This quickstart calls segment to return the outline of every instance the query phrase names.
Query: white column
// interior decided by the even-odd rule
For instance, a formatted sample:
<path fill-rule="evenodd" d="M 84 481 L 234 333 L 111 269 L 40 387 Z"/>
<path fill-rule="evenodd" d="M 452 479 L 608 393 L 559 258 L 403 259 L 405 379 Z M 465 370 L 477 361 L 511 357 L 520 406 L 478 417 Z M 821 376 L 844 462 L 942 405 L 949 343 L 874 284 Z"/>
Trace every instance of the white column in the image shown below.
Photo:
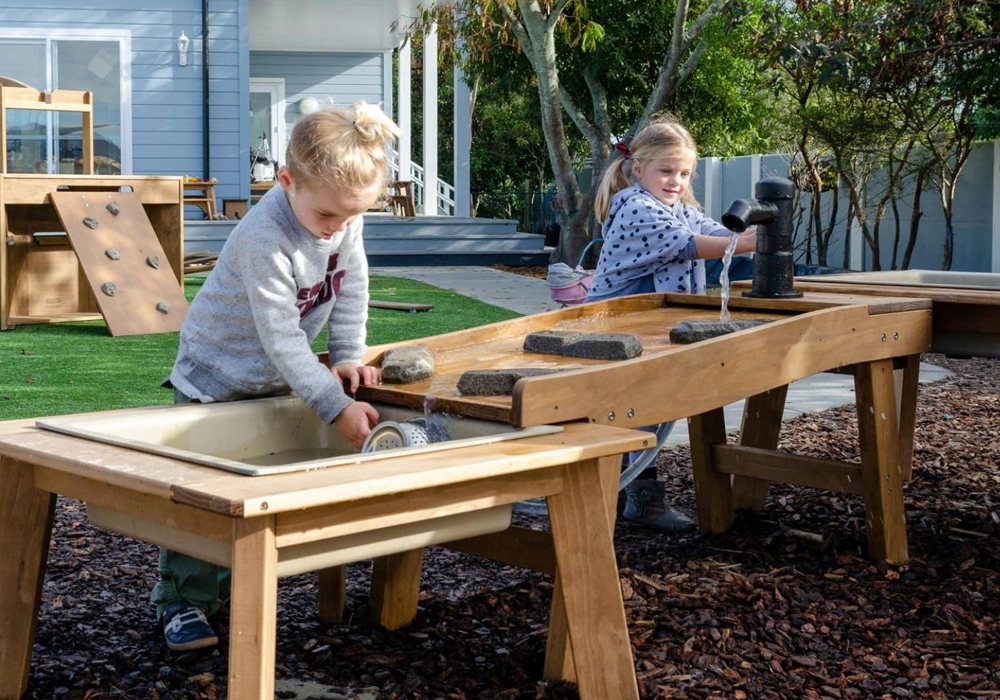
<path fill-rule="evenodd" d="M 993 174 L 992 191 L 992 241 L 991 272 L 1000 273 L 1000 139 L 993 141 L 993 149 L 992 170 Z"/>
<path fill-rule="evenodd" d="M 438 41 L 436 24 L 432 24 L 425 32 L 423 47 L 423 146 L 422 156 L 424 173 L 424 215 L 438 215 L 437 192 L 438 170 L 438 82 L 437 78 L 438 58 Z"/>
<path fill-rule="evenodd" d="M 454 167 L 455 216 L 467 217 L 471 215 L 471 90 L 459 65 L 455 64 L 454 73 Z"/>
<path fill-rule="evenodd" d="M 411 43 L 407 40 L 398 48 L 398 94 L 397 98 L 398 110 L 397 124 L 402 132 L 398 142 L 398 150 L 399 180 L 412 180 L 410 169 L 412 156 L 411 75 Z"/>

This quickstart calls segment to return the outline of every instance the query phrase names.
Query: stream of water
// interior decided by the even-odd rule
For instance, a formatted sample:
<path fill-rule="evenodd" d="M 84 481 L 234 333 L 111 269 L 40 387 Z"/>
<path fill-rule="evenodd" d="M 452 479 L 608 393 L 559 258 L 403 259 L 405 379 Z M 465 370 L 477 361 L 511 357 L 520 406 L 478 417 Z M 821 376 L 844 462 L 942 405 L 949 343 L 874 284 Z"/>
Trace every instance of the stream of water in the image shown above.
<path fill-rule="evenodd" d="M 730 232 L 729 241 L 722 259 L 723 264 L 720 276 L 721 292 L 721 302 L 720 321 L 726 321 L 730 320 L 730 315 L 728 309 L 728 303 L 730 295 L 730 288 L 729 269 L 739 238 L 740 234 L 736 232 Z"/>

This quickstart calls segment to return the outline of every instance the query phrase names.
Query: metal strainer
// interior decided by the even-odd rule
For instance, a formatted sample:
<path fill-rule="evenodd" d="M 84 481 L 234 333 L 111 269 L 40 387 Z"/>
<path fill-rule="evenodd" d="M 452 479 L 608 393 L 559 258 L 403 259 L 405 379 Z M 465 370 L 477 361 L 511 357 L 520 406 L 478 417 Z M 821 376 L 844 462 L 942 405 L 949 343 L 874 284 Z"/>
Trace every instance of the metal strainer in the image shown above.
<path fill-rule="evenodd" d="M 390 450 L 400 448 L 422 446 L 431 443 L 426 424 L 422 416 L 402 423 L 394 421 L 384 421 L 376 425 L 365 440 L 362 447 L 362 453 Z"/>

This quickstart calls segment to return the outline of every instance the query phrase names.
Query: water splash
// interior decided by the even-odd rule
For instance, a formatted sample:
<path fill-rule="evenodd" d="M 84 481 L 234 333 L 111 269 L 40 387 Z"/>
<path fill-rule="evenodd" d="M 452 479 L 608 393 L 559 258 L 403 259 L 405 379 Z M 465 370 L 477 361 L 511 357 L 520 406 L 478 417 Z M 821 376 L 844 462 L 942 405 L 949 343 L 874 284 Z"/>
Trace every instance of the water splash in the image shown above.
<path fill-rule="evenodd" d="M 721 293 L 721 300 L 720 321 L 730 321 L 730 316 L 728 309 L 728 304 L 730 296 L 730 289 L 729 268 L 739 240 L 740 234 L 737 232 L 730 232 L 729 240 L 722 261 L 722 270 L 720 275 Z"/>

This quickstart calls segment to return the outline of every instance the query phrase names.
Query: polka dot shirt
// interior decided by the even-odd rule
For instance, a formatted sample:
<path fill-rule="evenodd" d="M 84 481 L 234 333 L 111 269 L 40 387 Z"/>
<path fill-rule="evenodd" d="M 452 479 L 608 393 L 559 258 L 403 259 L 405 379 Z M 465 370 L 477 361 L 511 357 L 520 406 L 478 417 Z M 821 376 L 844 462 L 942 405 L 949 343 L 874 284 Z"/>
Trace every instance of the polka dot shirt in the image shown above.
<path fill-rule="evenodd" d="M 609 214 L 602 227 L 604 243 L 588 298 L 605 298 L 627 293 L 641 278 L 652 276 L 655 292 L 705 293 L 705 262 L 696 257 L 694 235 L 728 236 L 730 232 L 718 222 L 706 216 L 696 208 L 679 203 L 667 206 L 637 184 L 618 192 L 612 199 Z"/>

